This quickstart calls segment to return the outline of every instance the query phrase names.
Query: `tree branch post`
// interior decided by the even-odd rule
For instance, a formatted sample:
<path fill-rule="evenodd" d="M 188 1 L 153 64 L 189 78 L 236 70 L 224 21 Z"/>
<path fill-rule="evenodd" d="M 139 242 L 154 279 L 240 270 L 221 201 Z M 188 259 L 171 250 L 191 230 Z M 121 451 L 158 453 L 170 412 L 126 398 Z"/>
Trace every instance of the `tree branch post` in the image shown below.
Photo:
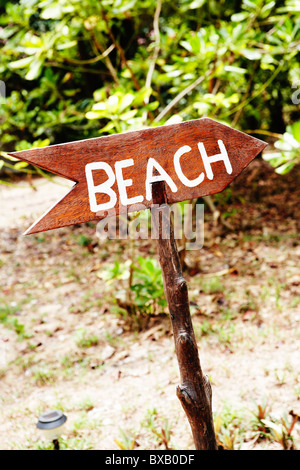
<path fill-rule="evenodd" d="M 203 373 L 200 365 L 200 361 L 190 313 L 187 283 L 183 276 L 168 205 L 164 182 L 154 182 L 152 186 L 153 203 L 157 207 L 151 210 L 157 211 L 152 219 L 153 227 L 157 240 L 160 263 L 163 275 L 164 287 L 172 325 L 177 359 L 179 367 L 181 383 L 177 388 L 177 395 L 182 405 L 190 425 L 196 450 L 218 450 L 213 423 L 212 410 L 212 393 L 210 384 L 207 377 Z"/>

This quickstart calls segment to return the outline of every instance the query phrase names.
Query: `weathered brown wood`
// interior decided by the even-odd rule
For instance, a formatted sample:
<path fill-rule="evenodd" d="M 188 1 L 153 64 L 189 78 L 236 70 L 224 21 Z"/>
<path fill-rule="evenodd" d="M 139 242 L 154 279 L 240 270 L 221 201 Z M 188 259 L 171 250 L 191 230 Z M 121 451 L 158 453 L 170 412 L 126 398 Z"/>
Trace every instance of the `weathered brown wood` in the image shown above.
<path fill-rule="evenodd" d="M 174 238 L 172 224 L 168 211 L 168 201 L 164 182 L 155 182 L 153 186 L 153 204 L 166 205 L 160 216 L 166 220 L 156 217 L 152 218 L 158 232 L 158 245 L 159 257 L 164 279 L 164 288 L 170 314 L 174 337 L 175 347 L 182 384 L 177 387 L 177 395 L 187 416 L 191 428 L 196 450 L 217 450 L 212 413 L 212 393 L 210 383 L 202 371 L 190 313 L 187 283 L 183 276 L 176 242 Z M 167 233 L 163 233 L 167 226 Z"/>
<path fill-rule="evenodd" d="M 10 153 L 10 155 L 56 174 L 74 181 L 75 185 L 68 194 L 27 230 L 27 234 L 39 232 L 79 223 L 99 220 L 105 216 L 150 208 L 153 202 L 151 195 L 147 197 L 147 181 L 153 182 L 152 175 L 158 175 L 160 180 L 164 180 L 165 175 L 159 176 L 158 164 L 173 182 L 173 186 L 166 180 L 165 190 L 169 203 L 173 203 L 220 192 L 262 151 L 266 144 L 259 140 L 208 118 L 203 118 L 174 125 L 154 127 L 141 130 L 41 148 Z M 91 179 L 94 186 L 102 184 L 110 178 L 104 169 L 90 170 L 90 183 L 87 179 L 87 168 L 91 168 L 91 164 L 103 162 L 111 168 L 112 191 L 116 196 L 115 204 L 107 210 L 94 210 L 113 199 L 103 191 L 94 195 L 97 206 L 92 207 L 91 198 L 88 191 L 91 186 Z M 220 154 L 223 147 L 228 155 L 227 168 L 224 160 L 213 161 L 212 157 Z M 117 178 L 115 165 L 121 163 L 121 168 Z M 120 198 L 122 186 L 125 198 Z M 128 203 L 126 198 L 130 200 L 135 203 Z"/>

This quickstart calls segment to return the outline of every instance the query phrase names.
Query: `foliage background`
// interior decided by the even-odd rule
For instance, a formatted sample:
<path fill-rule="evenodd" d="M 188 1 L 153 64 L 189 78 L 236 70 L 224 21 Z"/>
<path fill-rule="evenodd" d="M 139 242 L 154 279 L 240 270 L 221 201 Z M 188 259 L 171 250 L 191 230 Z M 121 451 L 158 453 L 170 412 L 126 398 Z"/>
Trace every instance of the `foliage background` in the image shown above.
<path fill-rule="evenodd" d="M 98 2 L 90 0 L 32 0 L 8 1 L 0 0 L 0 38 L 1 52 L 0 79 L 6 83 L 6 98 L 1 105 L 0 151 L 19 150 L 141 128 L 207 116 L 263 138 L 268 135 L 285 141 L 270 161 L 275 167 L 281 165 L 281 172 L 289 171 L 299 158 L 300 126 L 285 129 L 299 120 L 300 70 L 299 60 L 300 42 L 300 0 L 245 0 L 241 1 L 169 0 L 105 0 Z M 24 163 L 17 163 L 18 169 L 28 171 Z"/>

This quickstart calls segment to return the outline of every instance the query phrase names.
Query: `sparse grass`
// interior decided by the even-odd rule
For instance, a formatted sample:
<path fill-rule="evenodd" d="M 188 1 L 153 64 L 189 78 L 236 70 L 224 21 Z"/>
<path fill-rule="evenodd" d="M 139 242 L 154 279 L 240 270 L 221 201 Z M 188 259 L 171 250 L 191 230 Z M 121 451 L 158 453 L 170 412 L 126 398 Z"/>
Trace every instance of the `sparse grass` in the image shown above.
<path fill-rule="evenodd" d="M 115 442 L 119 448 L 119 449 L 124 450 L 134 450 L 134 449 L 136 445 L 136 437 L 130 432 L 122 430 L 124 429 L 119 428 L 119 432 L 120 436 L 118 439 L 115 439 Z"/>
<path fill-rule="evenodd" d="M 78 347 L 83 348 L 90 348 L 90 347 L 98 345 L 99 341 L 99 337 L 93 334 L 89 334 L 87 330 L 83 328 L 79 328 L 81 329 L 78 329 L 75 336 L 76 338 L 76 343 Z"/>
<path fill-rule="evenodd" d="M 268 397 L 264 396 L 261 403 L 258 403 L 253 400 L 254 406 L 254 410 L 251 410 L 252 416 L 250 423 L 252 430 L 253 428 L 254 435 L 259 438 L 263 438 L 267 436 L 268 430 L 264 422 L 264 420 L 269 418 L 269 415 L 271 411 L 271 406 L 269 402 Z"/>
<path fill-rule="evenodd" d="M 169 420 L 160 415 L 156 409 L 148 409 L 145 419 L 142 421 L 141 426 L 145 428 L 154 438 L 156 442 L 156 446 L 162 447 L 166 450 L 171 450 L 171 443 L 170 443 L 172 431 L 172 426 Z"/>
<path fill-rule="evenodd" d="M 287 371 L 283 369 L 281 369 L 275 368 L 274 373 L 275 378 L 277 386 L 281 386 L 285 384 L 287 379 Z"/>
<path fill-rule="evenodd" d="M 268 244 L 273 243 L 273 244 L 277 244 L 284 241 L 291 240 L 295 239 L 298 240 L 300 234 L 296 232 L 297 233 L 272 233 L 265 235 L 262 234 L 258 235 L 247 234 L 243 234 L 242 239 L 243 242 L 252 241 L 257 243 L 261 243 L 264 242 Z"/>
<path fill-rule="evenodd" d="M 214 422 L 215 430 L 217 441 L 219 446 L 225 450 L 238 450 L 241 446 L 245 438 L 246 434 L 244 414 L 240 411 L 235 409 L 229 404 L 225 404 L 223 409 L 214 415 Z"/>
<path fill-rule="evenodd" d="M 77 406 L 82 410 L 87 411 L 89 411 L 93 409 L 94 408 L 94 404 L 90 397 L 85 397 L 79 402 Z"/>
<path fill-rule="evenodd" d="M 296 386 L 294 389 L 294 393 L 297 398 L 297 400 L 300 400 L 300 386 Z"/>
<path fill-rule="evenodd" d="M 65 438 L 61 437 L 59 439 L 59 446 L 60 450 L 93 450 L 93 445 L 90 439 L 82 436 L 74 437 Z M 54 450 L 54 445 L 52 442 L 48 442 L 43 440 L 40 440 L 33 444 L 29 446 L 29 449 L 38 450 Z"/>
<path fill-rule="evenodd" d="M 49 384 L 53 384 L 56 378 L 56 375 L 54 371 L 46 367 L 40 368 L 36 366 L 32 371 L 32 379 L 37 386 L 44 386 Z"/>
<path fill-rule="evenodd" d="M 115 347 L 116 347 L 119 342 L 120 342 L 120 338 L 117 336 L 113 336 L 109 331 L 105 330 L 104 335 L 104 337 L 110 346 Z"/>
<path fill-rule="evenodd" d="M 83 234 L 80 234 L 75 238 L 78 245 L 82 247 L 86 247 L 90 245 L 93 241 L 92 238 L 89 237 Z"/>
<path fill-rule="evenodd" d="M 82 297 L 80 300 L 80 302 L 70 306 L 69 309 L 70 313 L 84 313 L 93 310 L 98 311 L 103 304 L 104 302 L 103 296 L 99 297 L 100 294 L 92 290 L 88 290 Z"/>
<path fill-rule="evenodd" d="M 236 326 L 231 320 L 231 316 L 224 319 L 204 320 L 200 325 L 195 327 L 195 331 L 196 339 L 199 340 L 204 337 L 209 340 L 209 339 L 213 339 L 220 345 L 229 347 L 231 349 L 233 346 L 234 341 L 235 343 Z"/>
<path fill-rule="evenodd" d="M 294 297 L 291 302 L 290 305 L 291 308 L 295 308 L 299 305 L 300 301 L 300 296 L 296 296 L 298 297 Z"/>
<path fill-rule="evenodd" d="M 220 292 L 224 292 L 225 288 L 224 289 L 224 285 L 217 276 L 211 276 L 213 277 L 206 278 L 202 278 L 200 281 L 200 291 L 201 291 L 207 294 L 212 294 Z"/>

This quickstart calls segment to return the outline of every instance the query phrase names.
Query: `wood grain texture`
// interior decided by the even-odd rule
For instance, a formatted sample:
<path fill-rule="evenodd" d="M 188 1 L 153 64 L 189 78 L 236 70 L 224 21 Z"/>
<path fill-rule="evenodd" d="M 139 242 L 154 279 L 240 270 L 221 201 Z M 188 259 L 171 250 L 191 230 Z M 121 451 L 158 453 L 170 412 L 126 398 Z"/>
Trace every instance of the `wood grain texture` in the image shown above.
<path fill-rule="evenodd" d="M 124 133 L 51 146 L 42 148 L 10 153 L 12 156 L 63 177 L 72 180 L 76 183 L 70 192 L 28 229 L 27 234 L 36 233 L 69 225 L 98 220 L 106 216 L 150 208 L 154 201 L 145 199 L 145 184 L 148 160 L 153 157 L 172 179 L 177 187 L 176 193 L 166 184 L 166 195 L 168 203 L 173 203 L 220 192 L 266 147 L 264 142 L 206 117 L 173 125 L 162 126 Z M 111 187 L 118 197 L 114 208 L 104 212 L 91 212 L 85 169 L 86 165 L 93 162 L 107 162 L 114 171 L 115 162 L 132 158 L 135 164 L 123 170 L 124 179 L 132 179 L 132 185 L 126 188 L 129 199 L 138 195 L 144 195 L 142 204 L 134 204 L 129 207 L 121 204 L 117 181 Z M 207 177 L 198 146 L 199 142 L 203 143 L 208 156 L 220 154 L 219 139 L 224 143 L 232 166 L 231 175 L 227 172 L 223 161 L 212 162 L 213 180 Z M 182 171 L 189 180 L 196 179 L 204 171 L 205 177 L 202 183 L 194 187 L 186 187 L 179 178 L 174 166 L 174 153 L 183 146 L 188 146 L 192 149 L 179 159 Z M 96 184 L 101 184 L 108 176 L 102 171 L 94 172 Z M 97 197 L 97 203 L 101 204 L 108 201 L 108 195 L 99 193 Z"/>

